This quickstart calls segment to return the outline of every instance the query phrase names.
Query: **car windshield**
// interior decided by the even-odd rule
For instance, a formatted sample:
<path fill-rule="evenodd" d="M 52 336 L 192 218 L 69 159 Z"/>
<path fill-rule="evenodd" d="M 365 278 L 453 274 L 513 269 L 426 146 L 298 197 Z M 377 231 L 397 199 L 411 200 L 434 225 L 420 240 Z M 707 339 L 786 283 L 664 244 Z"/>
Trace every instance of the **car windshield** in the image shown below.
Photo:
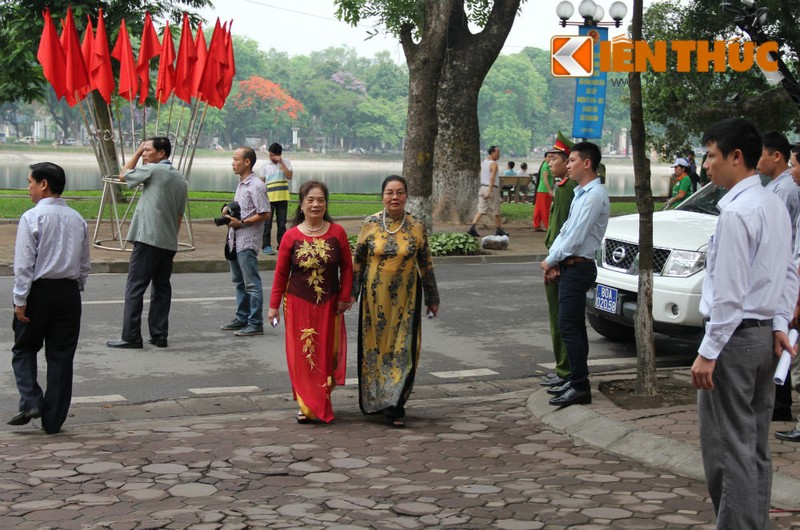
<path fill-rule="evenodd" d="M 674 209 L 679 210 L 703 213 L 718 216 L 720 212 L 717 208 L 718 201 L 729 191 L 712 183 L 708 183 L 678 206 Z M 769 181 L 769 177 L 761 176 L 762 185 L 766 185 Z"/>

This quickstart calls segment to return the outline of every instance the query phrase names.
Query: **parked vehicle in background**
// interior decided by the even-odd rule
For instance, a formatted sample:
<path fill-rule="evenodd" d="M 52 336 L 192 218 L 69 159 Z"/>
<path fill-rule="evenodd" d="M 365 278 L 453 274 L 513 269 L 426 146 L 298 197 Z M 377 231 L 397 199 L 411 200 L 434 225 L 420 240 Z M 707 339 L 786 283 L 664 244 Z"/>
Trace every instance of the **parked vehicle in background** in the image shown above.
<path fill-rule="evenodd" d="M 37 142 L 37 138 L 34 136 L 24 136 L 26 137 L 17 138 L 16 143 L 23 143 L 31 145 L 35 145 Z"/>
<path fill-rule="evenodd" d="M 63 141 L 63 145 L 68 146 L 75 146 L 76 144 L 76 140 L 73 138 L 68 138 Z"/>
<path fill-rule="evenodd" d="M 673 210 L 653 212 L 654 273 L 652 318 L 654 330 L 669 335 L 696 336 L 702 331 L 703 324 L 699 306 L 705 272 L 707 242 L 715 230 L 719 212 L 716 205 L 728 190 L 709 183 Z M 595 287 L 587 292 L 586 305 L 587 321 L 598 334 L 613 340 L 631 339 L 634 335 L 633 318 L 637 307 L 639 250 L 639 215 L 633 214 L 610 219 L 601 247 L 596 258 L 598 271 Z"/>

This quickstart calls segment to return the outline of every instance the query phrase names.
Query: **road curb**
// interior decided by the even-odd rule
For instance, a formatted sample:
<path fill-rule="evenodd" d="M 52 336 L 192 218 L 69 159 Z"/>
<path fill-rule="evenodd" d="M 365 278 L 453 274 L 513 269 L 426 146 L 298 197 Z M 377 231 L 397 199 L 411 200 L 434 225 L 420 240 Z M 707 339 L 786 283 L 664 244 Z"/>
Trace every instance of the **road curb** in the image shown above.
<path fill-rule="evenodd" d="M 542 389 L 533 392 L 527 402 L 527 407 L 530 412 L 548 426 L 566 434 L 576 440 L 615 455 L 635 461 L 647 466 L 660 468 L 685 477 L 705 482 L 700 446 L 647 432 L 607 417 L 583 405 L 575 405 L 560 409 L 555 408 L 548 403 L 551 396 Z M 800 489 L 800 479 L 774 471 L 771 504 L 782 509 L 800 509 L 800 500 L 796 494 Z"/>

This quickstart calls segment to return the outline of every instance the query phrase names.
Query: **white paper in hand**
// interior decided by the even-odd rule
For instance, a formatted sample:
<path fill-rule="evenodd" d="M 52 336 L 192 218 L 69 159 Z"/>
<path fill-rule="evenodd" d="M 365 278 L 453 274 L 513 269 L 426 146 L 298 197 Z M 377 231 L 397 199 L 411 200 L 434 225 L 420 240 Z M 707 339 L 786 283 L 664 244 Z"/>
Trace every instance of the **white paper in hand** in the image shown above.
<path fill-rule="evenodd" d="M 784 350 L 782 353 L 774 375 L 773 380 L 776 385 L 783 385 L 786 379 L 792 360 L 791 355 L 788 351 Z M 795 328 L 789 331 L 788 338 L 792 346 L 796 345 L 798 338 L 798 332 Z"/>

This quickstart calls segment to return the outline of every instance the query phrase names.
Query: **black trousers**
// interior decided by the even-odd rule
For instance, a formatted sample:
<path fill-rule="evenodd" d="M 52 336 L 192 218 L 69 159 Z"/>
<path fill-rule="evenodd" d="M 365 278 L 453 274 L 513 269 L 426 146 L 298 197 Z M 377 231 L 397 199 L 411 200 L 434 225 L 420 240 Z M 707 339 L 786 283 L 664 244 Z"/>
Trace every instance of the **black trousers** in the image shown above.
<path fill-rule="evenodd" d="M 135 241 L 130 260 L 126 286 L 122 336 L 122 340 L 137 341 L 142 339 L 141 328 L 144 294 L 148 286 L 151 286 L 150 306 L 148 316 L 150 337 L 167 339 L 168 335 L 168 321 L 171 302 L 171 278 L 174 257 L 177 252 L 156 247 Z"/>
<path fill-rule="evenodd" d="M 272 211 L 272 216 L 265 222 L 262 240 L 262 248 L 266 248 L 267 246 L 271 246 L 271 233 L 273 218 L 277 224 L 276 248 L 280 246 L 281 239 L 286 231 L 286 226 L 288 207 L 288 201 L 276 201 L 270 203 Z"/>
<path fill-rule="evenodd" d="M 19 411 L 39 408 L 42 414 L 42 425 L 47 432 L 57 432 L 66 420 L 71 400 L 73 376 L 73 361 L 79 337 L 81 313 L 81 300 L 78 283 L 74 280 L 36 280 L 32 285 L 27 301 L 26 315 L 31 321 L 25 324 L 14 317 L 12 326 L 15 338 L 12 354 L 12 364 L 18 390 L 20 394 Z M 44 344 L 47 366 L 47 385 L 44 395 L 37 379 L 37 355 Z"/>

